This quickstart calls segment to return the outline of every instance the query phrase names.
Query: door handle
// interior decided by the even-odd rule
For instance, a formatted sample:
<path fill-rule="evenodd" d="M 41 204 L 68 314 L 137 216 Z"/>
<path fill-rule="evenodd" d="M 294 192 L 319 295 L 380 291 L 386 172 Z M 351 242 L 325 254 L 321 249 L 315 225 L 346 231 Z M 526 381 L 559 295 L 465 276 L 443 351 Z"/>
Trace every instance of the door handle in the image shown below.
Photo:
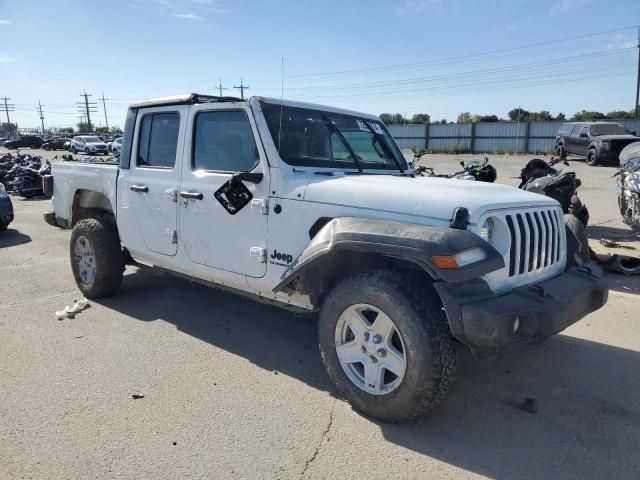
<path fill-rule="evenodd" d="M 147 193 L 148 191 L 148 187 L 145 185 L 132 185 L 131 187 L 130 185 L 130 190 L 141 193 Z"/>
<path fill-rule="evenodd" d="M 179 193 L 181 197 L 186 199 L 201 200 L 203 199 L 203 194 L 200 192 L 187 191 L 183 191 Z"/>

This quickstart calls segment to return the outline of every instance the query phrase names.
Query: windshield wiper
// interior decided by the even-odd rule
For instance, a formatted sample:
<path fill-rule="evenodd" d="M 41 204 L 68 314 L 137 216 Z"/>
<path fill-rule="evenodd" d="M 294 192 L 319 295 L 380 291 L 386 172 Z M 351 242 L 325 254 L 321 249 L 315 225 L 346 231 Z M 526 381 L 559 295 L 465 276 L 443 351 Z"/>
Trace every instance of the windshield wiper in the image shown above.
<path fill-rule="evenodd" d="M 401 164 L 397 158 L 386 143 L 385 139 L 371 127 L 367 121 L 363 119 L 363 123 L 372 134 L 378 141 L 382 147 L 384 151 L 387 156 L 392 158 L 396 164 L 401 174 L 404 174 L 404 169 Z"/>
<path fill-rule="evenodd" d="M 363 170 L 361 163 L 358 158 L 353 149 L 347 140 L 339 129 L 325 114 L 320 114 L 325 123 L 328 129 L 334 132 L 338 137 L 345 147 L 355 163 L 359 173 L 362 174 Z"/>

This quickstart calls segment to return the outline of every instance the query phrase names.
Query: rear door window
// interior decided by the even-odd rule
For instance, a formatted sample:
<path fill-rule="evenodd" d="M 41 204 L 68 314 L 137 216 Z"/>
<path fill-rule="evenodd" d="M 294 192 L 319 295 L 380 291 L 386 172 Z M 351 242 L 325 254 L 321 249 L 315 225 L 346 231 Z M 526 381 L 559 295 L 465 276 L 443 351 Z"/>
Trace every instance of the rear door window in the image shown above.
<path fill-rule="evenodd" d="M 180 120 L 178 112 L 172 112 L 170 113 L 160 113 L 148 114 L 143 117 L 141 122 L 138 143 L 137 165 L 144 167 L 167 168 L 173 168 L 175 164 Z"/>

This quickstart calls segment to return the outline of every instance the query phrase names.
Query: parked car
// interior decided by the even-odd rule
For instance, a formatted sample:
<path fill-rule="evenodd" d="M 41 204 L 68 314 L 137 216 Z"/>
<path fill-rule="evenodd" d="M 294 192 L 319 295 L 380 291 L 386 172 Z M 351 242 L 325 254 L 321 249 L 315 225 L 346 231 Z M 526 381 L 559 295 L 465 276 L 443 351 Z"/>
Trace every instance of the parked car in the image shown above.
<path fill-rule="evenodd" d="M 71 151 L 75 154 L 79 152 L 83 152 L 89 154 L 95 154 L 93 155 L 101 154 L 108 155 L 107 145 L 97 136 L 75 136 L 72 140 L 70 146 Z"/>
<path fill-rule="evenodd" d="M 117 157 L 120 155 L 122 148 L 122 143 L 123 139 L 123 137 L 116 138 L 110 146 L 110 149 L 114 156 Z"/>
<path fill-rule="evenodd" d="M 14 216 L 13 208 L 11 199 L 8 194 L 4 185 L 0 182 L 0 231 L 3 231 L 7 229 L 9 225 L 13 220 Z"/>
<path fill-rule="evenodd" d="M 620 151 L 629 144 L 640 140 L 640 137 L 636 136 L 636 132 L 629 132 L 623 125 L 611 122 L 569 122 L 562 125 L 556 135 L 556 142 L 555 149 L 557 155 L 562 156 L 568 154 L 586 156 L 586 163 L 591 166 L 607 163 L 617 163 Z"/>
<path fill-rule="evenodd" d="M 66 149 L 65 144 L 71 140 L 67 138 L 54 138 L 50 140 L 49 140 L 44 143 L 43 142 L 42 148 L 47 151 L 52 150 Z"/>
<path fill-rule="evenodd" d="M 43 141 L 39 136 L 23 135 L 15 139 L 5 142 L 4 147 L 9 149 L 26 148 L 39 148 L 43 145 Z"/>
<path fill-rule="evenodd" d="M 565 227 L 560 203 L 551 198 L 498 184 L 413 175 L 394 139 L 377 116 L 305 103 L 254 97 L 248 100 L 190 95 L 136 102 L 128 110 L 119 165 L 63 162 L 53 164 L 53 211 L 44 213 L 46 223 L 70 229 L 70 263 L 77 286 L 88 299 L 112 295 L 119 289 L 127 262 L 172 272 L 293 310 L 319 313 L 319 342 L 322 359 L 339 392 L 366 415 L 392 422 L 413 420 L 436 405 L 445 395 L 453 380 L 456 358 L 454 337 L 478 357 L 492 357 L 516 346 L 554 335 L 605 304 L 609 292 L 599 267 L 575 257 L 581 243 Z"/>

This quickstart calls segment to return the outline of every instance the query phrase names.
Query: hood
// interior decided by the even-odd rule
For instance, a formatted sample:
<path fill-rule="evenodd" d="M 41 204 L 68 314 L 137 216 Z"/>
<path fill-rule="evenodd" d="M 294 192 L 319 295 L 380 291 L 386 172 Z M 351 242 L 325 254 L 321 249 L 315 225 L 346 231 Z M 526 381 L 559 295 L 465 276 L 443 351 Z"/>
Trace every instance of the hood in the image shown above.
<path fill-rule="evenodd" d="M 469 211 L 471 223 L 475 223 L 486 211 L 498 209 L 558 205 L 556 201 L 546 196 L 521 190 L 511 186 L 475 181 L 429 177 L 408 177 L 385 175 L 347 175 L 314 179 L 307 186 L 304 197 L 305 201 L 347 206 L 449 221 L 457 207 L 465 207 Z"/>
<path fill-rule="evenodd" d="M 630 134 L 625 134 L 623 135 L 604 135 L 593 137 L 595 139 L 608 141 L 609 140 L 622 140 L 639 141 L 640 137 L 635 136 Z"/>
<path fill-rule="evenodd" d="M 102 142 L 96 142 L 94 143 L 88 143 L 87 145 L 91 147 L 91 146 L 98 147 L 106 147 L 106 144 Z"/>

